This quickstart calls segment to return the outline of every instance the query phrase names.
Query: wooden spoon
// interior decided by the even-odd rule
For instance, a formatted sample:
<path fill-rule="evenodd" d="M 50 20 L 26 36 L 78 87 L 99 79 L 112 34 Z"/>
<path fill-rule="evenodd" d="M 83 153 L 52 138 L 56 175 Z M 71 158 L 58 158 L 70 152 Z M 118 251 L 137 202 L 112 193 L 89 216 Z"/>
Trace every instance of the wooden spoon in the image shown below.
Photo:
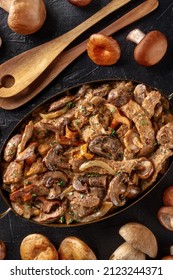
<path fill-rule="evenodd" d="M 9 97 L 17 94 L 31 84 L 50 64 L 69 44 L 85 31 L 98 22 L 114 11 L 131 1 L 132 0 L 113 0 L 103 8 L 96 13 L 85 21 L 68 32 L 46 43 L 29 50 L 11 59 L 4 63 L 0 67 L 0 79 L 1 83 L 0 90 L 0 97 Z"/>
<path fill-rule="evenodd" d="M 18 94 L 9 98 L 0 98 L 0 107 L 7 110 L 11 110 L 19 107 L 24 104 L 30 100 L 34 97 L 42 90 L 60 73 L 72 62 L 80 55 L 86 50 L 86 44 L 87 40 L 69 50 L 68 50 L 61 53 L 49 66 L 35 81 L 22 91 Z M 111 24 L 100 32 L 106 35 L 111 35 L 116 32 L 139 19 L 145 16 L 157 8 L 159 3 L 158 0 L 147 0 Z"/>

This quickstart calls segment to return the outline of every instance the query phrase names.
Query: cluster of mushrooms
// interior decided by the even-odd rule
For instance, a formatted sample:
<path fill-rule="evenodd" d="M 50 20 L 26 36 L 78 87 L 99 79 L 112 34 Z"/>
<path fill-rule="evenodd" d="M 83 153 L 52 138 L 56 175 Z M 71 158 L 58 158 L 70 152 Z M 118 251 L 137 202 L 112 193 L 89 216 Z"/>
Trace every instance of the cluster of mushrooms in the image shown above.
<path fill-rule="evenodd" d="M 58 250 L 56 247 L 47 237 L 42 234 L 36 233 L 25 236 L 20 245 L 20 255 L 22 260 L 97 260 L 97 257 L 93 250 L 82 240 L 77 237 L 73 236 L 69 236 L 63 239 L 60 244 Z M 125 240 L 111 255 L 108 260 L 137 260 L 156 259 L 158 251 L 158 246 L 156 238 L 152 231 L 147 227 L 140 223 L 134 222 L 130 222 L 120 227 L 119 232 L 120 236 Z M 6 255 L 6 247 L 4 242 L 0 241 L 0 259 L 4 259 Z M 164 260 L 173 259 L 173 255 L 169 255 L 162 258 Z M 169 249 L 172 250 L 173 246 Z"/>

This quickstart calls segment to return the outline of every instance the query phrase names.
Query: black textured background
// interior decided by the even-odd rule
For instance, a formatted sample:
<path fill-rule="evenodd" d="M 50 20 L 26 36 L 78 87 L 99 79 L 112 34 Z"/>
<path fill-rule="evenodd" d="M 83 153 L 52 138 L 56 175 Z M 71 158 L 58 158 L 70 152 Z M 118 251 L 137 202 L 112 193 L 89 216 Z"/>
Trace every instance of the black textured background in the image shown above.
<path fill-rule="evenodd" d="M 100 67 L 94 64 L 88 57 L 86 52 L 65 69 L 53 82 L 36 97 L 20 108 L 10 111 L 0 109 L 0 144 L 1 146 L 13 128 L 22 117 L 36 106 L 56 93 L 64 89 L 72 86 L 78 83 L 105 78 L 115 78 L 138 80 L 158 88 L 168 95 L 173 92 L 173 4 L 172 0 L 159 0 L 160 4 L 156 11 L 135 23 L 113 35 L 121 45 L 122 53 L 121 59 L 116 65 L 109 67 Z M 158 240 L 159 250 L 157 260 L 169 253 L 169 246 L 173 244 L 173 233 L 163 228 L 158 221 L 157 216 L 157 211 L 162 205 L 162 194 L 164 189 L 173 183 L 172 172 L 170 170 L 165 179 L 141 201 L 131 208 L 122 213 L 107 220 L 85 226 L 66 228 L 52 228 L 40 225 L 36 225 L 10 213 L 0 221 L 0 239 L 6 242 L 7 248 L 7 259 L 20 259 L 19 249 L 22 239 L 27 235 L 31 233 L 41 233 L 46 235 L 57 248 L 64 237 L 74 235 L 82 239 L 93 249 L 96 254 L 98 259 L 108 259 L 116 247 L 123 242 L 122 238 L 117 234 L 119 229 L 124 223 L 133 221 L 142 223 L 150 228 L 153 232 Z M 78 8 L 72 5 L 66 0 L 45 0 L 47 8 L 47 18 L 45 23 L 41 30 L 33 35 L 26 36 L 18 35 L 11 31 L 7 25 L 7 13 L 0 9 L 0 35 L 3 41 L 3 45 L 0 50 L 0 63 L 4 62 L 8 59 L 24 51 L 56 37 L 68 31 L 89 17 L 110 1 L 106 0 L 93 0 L 92 4 L 84 8 Z M 167 53 L 163 60 L 158 65 L 148 68 L 142 67 L 136 64 L 133 59 L 133 53 L 134 45 L 126 41 L 126 37 L 129 31 L 137 27 L 146 33 L 155 29 L 162 31 L 168 38 L 169 45 Z M 143 2 L 134 0 L 99 23 L 86 32 L 75 41 L 72 45 L 80 42 L 91 34 L 100 30 L 118 18 L 137 4 Z M 0 212 L 4 211 L 8 207 L 0 197 Z"/>

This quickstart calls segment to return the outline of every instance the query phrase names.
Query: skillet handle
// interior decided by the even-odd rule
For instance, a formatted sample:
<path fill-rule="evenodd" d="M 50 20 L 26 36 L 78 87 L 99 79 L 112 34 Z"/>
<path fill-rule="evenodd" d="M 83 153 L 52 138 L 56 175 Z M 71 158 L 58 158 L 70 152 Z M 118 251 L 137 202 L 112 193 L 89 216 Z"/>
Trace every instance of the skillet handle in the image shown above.
<path fill-rule="evenodd" d="M 1 219 L 6 216 L 9 212 L 10 210 L 11 212 L 11 208 L 8 208 L 7 210 L 2 213 L 0 213 L 0 219 Z"/>

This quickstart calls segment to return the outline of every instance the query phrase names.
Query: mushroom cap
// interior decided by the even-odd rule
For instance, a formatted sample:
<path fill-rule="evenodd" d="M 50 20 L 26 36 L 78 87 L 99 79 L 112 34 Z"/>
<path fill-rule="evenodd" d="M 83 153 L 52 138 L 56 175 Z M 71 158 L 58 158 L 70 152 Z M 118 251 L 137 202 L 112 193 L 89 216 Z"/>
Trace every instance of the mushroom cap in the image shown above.
<path fill-rule="evenodd" d="M 156 64 L 162 59 L 165 54 L 166 53 L 168 44 L 167 39 L 164 34 L 159 31 L 154 30 L 145 35 L 144 37 L 138 44 L 135 48 L 134 53 L 134 57 L 137 63 L 138 63 L 144 66 L 151 66 Z"/>
<path fill-rule="evenodd" d="M 119 246 L 112 254 L 109 259 L 112 260 L 144 260 L 146 259 L 146 255 L 142 252 L 134 248 L 133 246 L 126 242 L 125 242 Z"/>
<path fill-rule="evenodd" d="M 45 21 L 46 17 L 46 8 L 43 0 L 35 0 L 31 1 L 12 1 L 9 11 L 8 22 L 9 27 L 16 33 L 25 35 L 32 34 L 39 30 L 41 28 Z"/>
<path fill-rule="evenodd" d="M 155 258 L 157 254 L 158 250 L 157 240 L 156 239 L 154 235 L 149 228 L 139 223 L 132 222 L 124 225 L 120 228 L 119 233 L 125 240 L 126 242 L 130 244 L 136 249 L 144 253 L 152 258 Z"/>

